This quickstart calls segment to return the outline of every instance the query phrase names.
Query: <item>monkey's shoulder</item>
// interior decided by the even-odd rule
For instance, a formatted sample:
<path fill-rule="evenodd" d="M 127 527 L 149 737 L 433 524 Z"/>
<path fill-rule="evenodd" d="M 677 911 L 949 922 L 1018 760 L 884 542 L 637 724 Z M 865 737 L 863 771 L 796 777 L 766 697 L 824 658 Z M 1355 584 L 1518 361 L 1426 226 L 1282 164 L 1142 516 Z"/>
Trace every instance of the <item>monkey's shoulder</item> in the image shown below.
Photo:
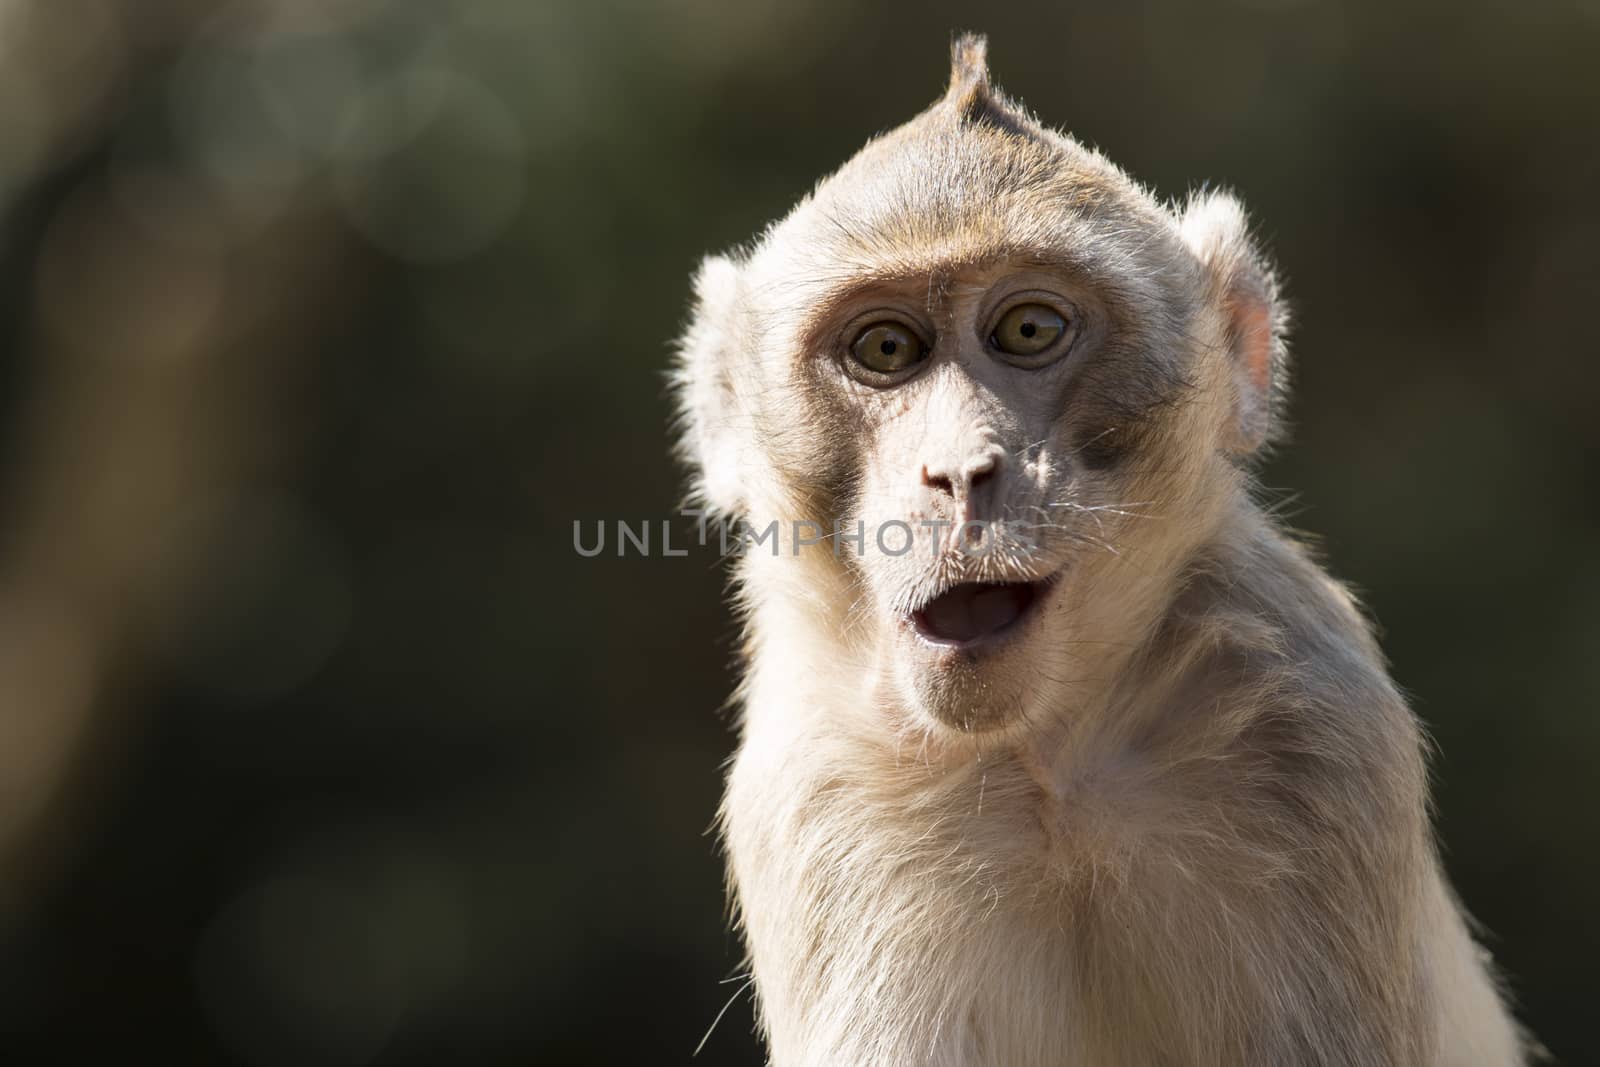
<path fill-rule="evenodd" d="M 1146 705 L 1156 707 L 1144 740 L 1155 756 L 1176 771 L 1199 769 L 1199 779 L 1222 772 L 1228 792 L 1244 806 L 1266 802 L 1317 818 L 1319 813 L 1370 816 L 1379 808 L 1400 819 L 1409 805 L 1421 811 L 1426 793 L 1425 744 L 1420 724 L 1392 680 L 1370 624 L 1347 587 L 1332 577 L 1303 545 L 1264 520 L 1215 545 L 1196 565 L 1146 654 L 1165 669 L 1144 671 Z M 1365 805 L 1373 811 L 1344 810 Z"/>

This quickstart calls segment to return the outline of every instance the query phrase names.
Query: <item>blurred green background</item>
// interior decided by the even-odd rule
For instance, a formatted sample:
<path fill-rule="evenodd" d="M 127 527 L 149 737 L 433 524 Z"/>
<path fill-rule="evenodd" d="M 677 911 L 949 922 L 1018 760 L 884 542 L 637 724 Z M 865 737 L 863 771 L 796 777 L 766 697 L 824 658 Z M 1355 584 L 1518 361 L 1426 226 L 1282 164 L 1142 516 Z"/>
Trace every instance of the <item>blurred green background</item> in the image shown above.
<path fill-rule="evenodd" d="M 0 1045 L 5 1063 L 90 1063 L 138 1052 L 175 1065 L 684 1063 L 731 996 L 697 1063 L 759 1064 L 710 826 L 733 737 L 721 714 L 735 641 L 713 555 L 578 558 L 571 523 L 672 516 L 681 480 L 669 457 L 663 374 L 698 256 L 748 238 L 872 135 L 911 116 L 941 91 L 951 30 L 986 30 L 998 82 L 1171 197 L 1207 180 L 1239 190 L 1288 278 L 1296 312 L 1295 441 L 1267 467 L 1265 484 L 1381 618 L 1395 671 L 1437 740 L 1437 815 L 1450 872 L 1510 977 L 1528 1023 L 1566 1064 L 1594 1063 L 1600 657 L 1600 3 L 1036 3 L 977 8 L 946 3 L 293 0 L 0 0 Z"/>

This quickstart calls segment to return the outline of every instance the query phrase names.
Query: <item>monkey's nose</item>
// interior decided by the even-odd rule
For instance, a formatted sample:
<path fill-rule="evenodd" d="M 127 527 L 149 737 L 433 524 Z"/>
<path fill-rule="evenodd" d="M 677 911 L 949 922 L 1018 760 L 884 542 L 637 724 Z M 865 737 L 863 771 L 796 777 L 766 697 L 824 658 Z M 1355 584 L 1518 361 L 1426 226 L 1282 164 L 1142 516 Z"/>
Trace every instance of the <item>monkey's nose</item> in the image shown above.
<path fill-rule="evenodd" d="M 997 448 L 989 448 L 958 463 L 923 464 L 921 472 L 921 484 L 935 492 L 950 496 L 957 504 L 965 504 L 969 519 L 977 510 L 977 501 L 995 482 L 1001 467 L 1003 452 Z"/>

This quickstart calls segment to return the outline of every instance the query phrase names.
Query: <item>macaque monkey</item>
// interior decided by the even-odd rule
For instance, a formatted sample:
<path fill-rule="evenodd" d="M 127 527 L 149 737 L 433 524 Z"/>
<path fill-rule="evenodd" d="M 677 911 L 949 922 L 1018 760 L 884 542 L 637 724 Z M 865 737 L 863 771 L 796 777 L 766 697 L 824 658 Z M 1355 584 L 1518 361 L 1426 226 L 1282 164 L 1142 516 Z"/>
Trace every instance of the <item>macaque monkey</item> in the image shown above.
<path fill-rule="evenodd" d="M 1166 206 L 1101 155 L 1046 127 L 990 86 L 982 38 L 957 40 L 948 92 L 914 120 L 873 140 L 744 251 L 704 261 L 676 372 L 682 446 L 700 502 L 728 521 L 814 523 L 829 535 L 742 553 L 734 577 L 744 632 L 739 744 L 719 821 L 764 1036 L 778 1067 L 884 1065 L 1491 1067 L 1523 1063 L 1528 1049 L 1441 869 L 1429 821 L 1424 739 L 1351 595 L 1252 498 L 1252 462 L 1275 437 L 1286 387 L 1285 312 L 1277 281 L 1231 195 L 1210 190 Z"/>

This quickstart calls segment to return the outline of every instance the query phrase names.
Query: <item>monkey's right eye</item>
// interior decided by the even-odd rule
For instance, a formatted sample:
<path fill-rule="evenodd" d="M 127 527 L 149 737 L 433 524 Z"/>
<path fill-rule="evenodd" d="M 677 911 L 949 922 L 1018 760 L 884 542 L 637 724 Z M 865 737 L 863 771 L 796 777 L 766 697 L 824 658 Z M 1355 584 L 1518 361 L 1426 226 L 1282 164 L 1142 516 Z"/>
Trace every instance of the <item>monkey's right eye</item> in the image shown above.
<path fill-rule="evenodd" d="M 879 375 L 897 375 L 927 358 L 927 349 L 919 337 L 907 327 L 897 322 L 887 321 L 872 324 L 863 330 L 851 345 L 851 357 L 865 369 Z"/>

